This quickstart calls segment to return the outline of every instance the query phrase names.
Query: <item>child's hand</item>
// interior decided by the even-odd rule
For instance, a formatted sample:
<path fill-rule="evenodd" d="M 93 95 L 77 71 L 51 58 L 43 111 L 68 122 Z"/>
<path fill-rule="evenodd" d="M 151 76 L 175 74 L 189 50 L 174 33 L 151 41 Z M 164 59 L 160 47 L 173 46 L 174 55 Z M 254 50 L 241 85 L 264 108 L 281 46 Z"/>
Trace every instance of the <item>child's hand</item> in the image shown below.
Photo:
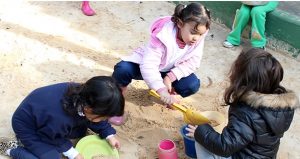
<path fill-rule="evenodd" d="M 73 159 L 84 159 L 84 157 L 80 154 L 79 154 Z"/>
<path fill-rule="evenodd" d="M 107 139 L 110 145 L 114 148 L 115 148 L 119 149 L 120 147 L 120 143 L 116 138 L 114 135 L 113 137 L 111 137 Z"/>
<path fill-rule="evenodd" d="M 166 88 L 164 89 L 163 89 L 159 91 L 158 92 L 160 96 L 161 101 L 162 101 L 167 104 L 172 105 L 170 104 L 176 103 L 178 102 L 178 98 L 177 100 L 175 95 L 171 95 Z"/>
<path fill-rule="evenodd" d="M 184 128 L 189 132 L 185 135 L 193 138 L 194 138 L 194 134 L 197 127 L 198 126 L 188 125 L 188 127 Z"/>

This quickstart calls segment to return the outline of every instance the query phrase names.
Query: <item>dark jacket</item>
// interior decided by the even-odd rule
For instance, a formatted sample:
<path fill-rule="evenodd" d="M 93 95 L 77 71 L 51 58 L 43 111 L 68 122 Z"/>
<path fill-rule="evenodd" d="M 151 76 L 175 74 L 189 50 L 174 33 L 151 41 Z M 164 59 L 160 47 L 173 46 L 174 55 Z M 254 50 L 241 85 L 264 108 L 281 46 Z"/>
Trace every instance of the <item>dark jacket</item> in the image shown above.
<path fill-rule="evenodd" d="M 12 120 L 12 125 L 17 138 L 21 140 L 22 144 L 31 152 L 39 158 L 43 158 L 45 156 L 53 156 L 56 152 L 61 153 L 68 150 L 73 146 L 69 139 L 83 137 L 86 133 L 87 128 L 89 128 L 100 135 L 99 136 L 103 138 L 116 133 L 115 129 L 106 121 L 95 123 L 90 122 L 83 116 L 76 115 L 72 116 L 68 114 L 63 110 L 62 101 L 70 83 L 60 83 L 36 89 L 24 99 L 13 115 Z"/>
<path fill-rule="evenodd" d="M 223 129 L 222 134 L 217 133 L 210 125 L 206 124 L 198 126 L 194 134 L 195 140 L 211 152 L 219 156 L 228 157 L 230 156 L 234 159 L 245 159 L 249 158 L 266 159 L 276 158 L 276 155 L 279 148 L 280 140 L 286 130 L 287 131 L 292 121 L 294 113 L 294 109 L 300 106 L 298 97 L 292 92 L 281 94 L 263 94 L 254 92 L 250 92 L 243 96 L 242 100 L 235 106 L 230 106 L 228 117 L 228 125 Z"/>

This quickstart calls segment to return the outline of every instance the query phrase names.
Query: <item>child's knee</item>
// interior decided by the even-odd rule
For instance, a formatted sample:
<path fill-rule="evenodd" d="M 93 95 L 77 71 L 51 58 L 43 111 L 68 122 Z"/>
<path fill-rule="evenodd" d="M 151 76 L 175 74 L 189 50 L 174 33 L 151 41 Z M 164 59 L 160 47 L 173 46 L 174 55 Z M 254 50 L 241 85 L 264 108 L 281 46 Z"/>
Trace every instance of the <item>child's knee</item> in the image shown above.
<path fill-rule="evenodd" d="M 266 15 L 266 11 L 265 13 L 262 9 L 255 7 L 251 10 L 251 17 L 265 17 Z"/>
<path fill-rule="evenodd" d="M 127 62 L 121 61 L 115 65 L 114 68 L 114 72 L 118 71 L 116 72 L 122 72 L 128 70 L 129 70 L 130 66 Z"/>
<path fill-rule="evenodd" d="M 132 79 L 136 79 L 140 74 L 139 65 L 134 63 L 123 61 L 122 61 L 118 63 L 114 66 L 114 71 L 112 75 L 112 76 L 117 82 L 119 84 L 122 86 L 127 86 L 130 82 L 131 84 Z"/>
<path fill-rule="evenodd" d="M 190 83 L 188 89 L 189 87 L 189 89 L 191 93 L 191 95 L 197 93 L 200 87 L 200 80 L 198 79 L 199 80 L 195 80 L 195 81 Z"/>
<path fill-rule="evenodd" d="M 119 78 L 117 77 L 122 76 L 124 75 L 131 70 L 131 67 L 129 63 L 127 62 L 122 61 L 118 63 L 114 66 L 114 71 L 112 76 L 115 78 Z"/>
<path fill-rule="evenodd" d="M 248 17 L 250 15 L 250 11 L 248 10 L 239 10 L 238 13 L 240 17 Z"/>
<path fill-rule="evenodd" d="M 250 8 L 244 5 L 239 9 L 238 13 L 239 15 L 239 17 L 249 17 L 250 15 Z"/>
<path fill-rule="evenodd" d="M 194 81 L 186 85 L 185 90 L 184 90 L 180 92 L 177 92 L 183 97 L 187 97 L 196 93 L 197 93 L 200 87 L 200 81 L 199 79 Z"/>

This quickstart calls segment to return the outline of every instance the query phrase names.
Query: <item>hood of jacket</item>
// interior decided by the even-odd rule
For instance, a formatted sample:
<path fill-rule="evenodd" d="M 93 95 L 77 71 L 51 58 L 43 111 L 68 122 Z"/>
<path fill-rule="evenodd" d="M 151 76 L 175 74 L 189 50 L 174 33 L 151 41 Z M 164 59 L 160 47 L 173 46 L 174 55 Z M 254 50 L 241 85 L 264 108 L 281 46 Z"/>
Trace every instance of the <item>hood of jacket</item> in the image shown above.
<path fill-rule="evenodd" d="M 279 94 L 264 94 L 252 91 L 251 91 L 247 93 L 242 97 L 242 101 L 246 103 L 257 110 L 261 115 L 264 119 L 267 124 L 273 132 L 273 133 L 277 134 L 281 134 L 287 130 L 289 128 L 292 118 L 288 117 L 289 116 L 294 114 L 295 109 L 300 107 L 299 99 L 296 94 L 292 91 L 288 91 L 287 93 Z"/>

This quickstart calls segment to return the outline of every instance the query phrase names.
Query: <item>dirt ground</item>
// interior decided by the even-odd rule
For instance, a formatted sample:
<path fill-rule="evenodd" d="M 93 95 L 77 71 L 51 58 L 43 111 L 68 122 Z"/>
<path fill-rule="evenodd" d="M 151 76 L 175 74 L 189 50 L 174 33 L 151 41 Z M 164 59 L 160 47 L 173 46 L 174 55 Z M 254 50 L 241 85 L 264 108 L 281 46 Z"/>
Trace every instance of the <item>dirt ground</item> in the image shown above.
<path fill-rule="evenodd" d="M 17 0 L 13 2 L 7 1 L 0 1 L 0 93 L 0 113 L 0 136 L 12 136 L 11 119 L 12 114 L 24 97 L 35 88 L 55 83 L 69 81 L 83 82 L 93 76 L 102 75 L 111 75 L 114 65 L 119 61 L 121 56 L 129 54 L 133 49 L 146 42 L 149 36 L 149 28 L 152 21 L 159 16 L 172 15 L 175 4 L 167 2 L 90 2 L 92 6 L 98 14 L 91 17 L 84 16 L 80 9 L 80 2 L 34 2 Z M 126 95 L 126 111 L 128 115 L 126 124 L 119 127 L 115 126 L 118 132 L 118 137 L 121 141 L 120 158 L 125 159 L 152 159 L 157 158 L 157 145 L 161 139 L 172 139 L 177 145 L 180 159 L 187 158 L 184 153 L 183 142 L 179 132 L 180 127 L 184 124 L 181 113 L 177 111 L 166 109 L 153 98 L 148 95 L 148 89 L 143 81 L 134 81 L 130 86 Z M 183 103 L 198 111 L 215 110 L 226 115 L 227 107 L 222 107 L 222 94 L 228 83 L 227 74 L 230 66 L 243 47 L 224 49 L 221 44 L 230 30 L 217 23 L 213 23 L 212 28 L 206 40 L 204 53 L 200 68 L 196 73 L 201 80 L 201 88 L 198 93 L 190 97 L 183 99 Z M 300 130 L 300 114 L 297 110 L 291 126 L 282 139 L 278 157 L 282 159 L 293 159 L 300 158 Z M 285 70 L 283 85 L 294 90 L 300 95 L 300 62 L 284 54 L 267 49 L 280 61 Z"/>

